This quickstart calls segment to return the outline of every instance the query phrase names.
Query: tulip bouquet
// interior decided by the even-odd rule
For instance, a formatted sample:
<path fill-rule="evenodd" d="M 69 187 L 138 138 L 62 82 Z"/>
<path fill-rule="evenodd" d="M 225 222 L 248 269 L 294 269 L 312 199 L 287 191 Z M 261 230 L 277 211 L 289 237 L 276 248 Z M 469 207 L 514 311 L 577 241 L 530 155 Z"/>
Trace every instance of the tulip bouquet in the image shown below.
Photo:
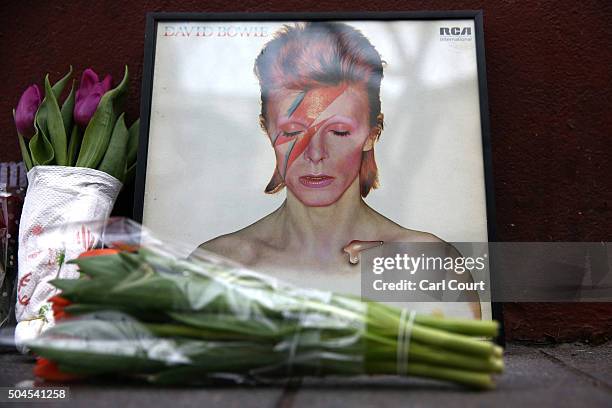
<path fill-rule="evenodd" d="M 16 331 L 17 344 L 38 334 L 53 323 L 48 300 L 57 290 L 47 283 L 54 277 L 75 278 L 79 275 L 74 266 L 64 264 L 63 259 L 72 257 L 96 244 L 98 232 L 83 227 L 68 231 L 54 242 L 43 242 L 40 237 L 43 231 L 51 225 L 96 219 L 104 219 L 109 216 L 117 196 L 124 182 L 133 176 L 135 171 L 139 129 L 138 119 L 127 127 L 123 106 L 127 95 L 128 69 L 126 65 L 123 79 L 113 89 L 112 78 L 108 75 L 101 80 L 92 69 L 85 69 L 77 89 L 74 79 L 66 97 L 61 97 L 70 81 L 72 70 L 54 84 L 50 83 L 49 75 L 45 76 L 43 91 L 35 84 L 25 90 L 13 112 L 19 144 L 28 175 L 29 184 L 20 221 L 18 262 L 19 268 L 16 313 L 18 324 Z"/>
<path fill-rule="evenodd" d="M 497 322 L 442 318 L 419 314 L 374 302 L 363 302 L 355 297 L 296 287 L 226 262 L 203 251 L 197 251 L 186 260 L 174 254 L 172 244 L 153 240 L 140 233 L 136 239 L 115 233 L 105 233 L 104 243 L 114 247 L 91 250 L 70 261 L 79 267 L 81 279 L 56 279 L 50 282 L 62 291 L 52 299 L 52 308 L 57 324 L 27 344 L 39 357 L 34 374 L 45 379 L 62 381 L 94 376 L 121 376 L 142 378 L 158 384 L 203 384 L 215 379 L 228 379 L 239 382 L 266 381 L 289 376 L 307 376 L 377 374 L 398 374 L 438 379 L 481 389 L 493 388 L 493 375 L 503 370 L 502 348 L 487 340 L 497 335 Z"/>
<path fill-rule="evenodd" d="M 91 69 L 87 69 L 83 72 L 79 88 L 75 91 L 75 81 L 60 108 L 59 99 L 72 74 L 72 69 L 61 79 L 51 86 L 48 74 L 44 81 L 45 94 L 43 99 L 38 85 L 32 85 L 26 89 L 13 112 L 21 151 L 26 168 L 30 170 L 35 166 L 51 165 L 84 167 L 101 170 L 123 182 L 134 174 L 138 142 L 139 120 L 135 121 L 128 130 L 121 110 L 126 96 L 128 77 L 128 70 L 126 65 L 123 80 L 112 90 L 112 77 L 108 75 L 100 82 L 98 75 Z"/>

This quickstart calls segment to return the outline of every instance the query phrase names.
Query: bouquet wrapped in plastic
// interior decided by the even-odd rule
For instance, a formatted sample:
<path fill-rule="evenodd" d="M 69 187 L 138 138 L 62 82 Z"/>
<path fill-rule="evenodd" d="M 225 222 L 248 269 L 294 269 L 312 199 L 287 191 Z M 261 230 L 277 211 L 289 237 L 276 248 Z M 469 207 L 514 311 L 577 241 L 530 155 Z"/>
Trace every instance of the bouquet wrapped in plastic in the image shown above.
<path fill-rule="evenodd" d="M 445 380 L 477 388 L 492 388 L 492 375 L 503 370 L 502 349 L 489 340 L 497 334 L 497 322 L 449 319 L 424 315 L 374 302 L 364 302 L 355 297 L 294 287 L 267 276 L 247 270 L 203 251 L 194 252 L 188 259 L 181 259 L 176 245 L 158 240 L 135 223 L 121 219 L 113 219 L 103 230 L 100 241 L 105 247 L 86 252 L 68 263 L 78 265 L 80 279 L 56 279 L 50 282 L 61 291 L 52 301 L 56 325 L 26 344 L 40 357 L 35 370 L 37 375 L 48 380 L 64 380 L 104 375 L 137 377 L 159 384 L 203 384 L 215 379 L 228 379 L 238 382 L 259 382 L 291 376 L 382 374 L 410 375 Z"/>

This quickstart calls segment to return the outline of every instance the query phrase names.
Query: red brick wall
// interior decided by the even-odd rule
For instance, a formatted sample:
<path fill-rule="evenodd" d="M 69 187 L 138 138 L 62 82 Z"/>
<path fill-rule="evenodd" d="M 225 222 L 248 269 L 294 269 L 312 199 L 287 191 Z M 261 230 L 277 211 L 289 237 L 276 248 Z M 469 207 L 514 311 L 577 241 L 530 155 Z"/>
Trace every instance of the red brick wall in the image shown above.
<path fill-rule="evenodd" d="M 243 0 L 236 6 L 221 0 L 148 1 L 138 0 L 124 1 L 72 1 L 65 5 L 49 2 L 20 1 L 0 6 L 0 83 L 3 89 L 0 105 L 0 161 L 18 160 L 20 155 L 10 113 L 23 89 L 29 84 L 40 81 L 46 71 L 56 79 L 73 63 L 78 72 L 91 65 L 100 73 L 111 73 L 119 79 L 123 63 L 128 63 L 132 69 L 127 115 L 132 119 L 138 116 L 140 83 L 142 70 L 145 15 L 147 11 L 259 11 L 416 10 L 483 9 L 485 34 L 498 233 L 501 241 L 610 241 L 612 218 L 612 162 L 610 158 L 612 136 L 610 30 L 612 26 L 612 2 L 595 0 L 505 1 L 394 1 L 386 0 L 324 1 L 320 0 L 274 1 Z M 505 321 L 509 338 L 535 341 L 584 339 L 599 340 L 612 337 L 612 304 L 523 304 L 505 306 Z"/>

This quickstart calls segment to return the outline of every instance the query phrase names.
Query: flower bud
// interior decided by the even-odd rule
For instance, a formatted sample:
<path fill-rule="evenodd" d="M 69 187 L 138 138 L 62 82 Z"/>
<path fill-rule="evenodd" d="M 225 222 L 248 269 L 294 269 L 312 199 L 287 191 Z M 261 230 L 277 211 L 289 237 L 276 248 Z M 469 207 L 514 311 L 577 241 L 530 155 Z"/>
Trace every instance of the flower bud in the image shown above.
<path fill-rule="evenodd" d="M 105 93 L 111 89 L 111 83 L 112 79 L 110 75 L 106 75 L 103 81 L 99 81 L 99 77 L 92 69 L 88 68 L 83 73 L 81 80 L 80 86 L 76 93 L 74 112 L 74 122 L 83 129 L 87 127 L 97 108 L 101 98 Z"/>
<path fill-rule="evenodd" d="M 25 90 L 25 91 L 22 95 L 15 110 L 15 118 L 14 116 L 15 123 L 18 133 L 25 137 L 30 137 L 35 133 L 34 122 L 36 113 L 42 101 L 40 89 L 39 89 L 38 85 L 32 85 Z"/>

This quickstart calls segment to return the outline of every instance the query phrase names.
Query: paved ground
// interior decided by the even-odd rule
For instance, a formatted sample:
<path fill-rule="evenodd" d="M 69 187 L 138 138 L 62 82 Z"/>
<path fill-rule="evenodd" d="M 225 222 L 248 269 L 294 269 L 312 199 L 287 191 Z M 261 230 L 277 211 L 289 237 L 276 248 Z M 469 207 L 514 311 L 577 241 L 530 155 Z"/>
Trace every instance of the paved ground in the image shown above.
<path fill-rule="evenodd" d="M 553 347 L 508 345 L 506 355 L 506 372 L 498 378 L 497 390 L 485 392 L 475 392 L 431 381 L 385 377 L 364 377 L 351 380 L 341 379 L 307 379 L 287 387 L 254 387 L 234 386 L 203 388 L 172 388 L 158 389 L 141 384 L 109 383 L 70 385 L 71 400 L 67 402 L 47 402 L 37 407 L 71 406 L 82 407 L 145 407 L 170 406 L 174 408 L 183 407 L 278 407 L 282 408 L 305 407 L 309 408 L 324 407 L 514 407 L 612 407 L 612 342 L 596 347 L 573 344 L 561 345 Z M 33 383 L 32 358 L 5 351 L 0 353 L 0 386 L 28 385 Z M 3 406 L 25 406 L 11 403 Z"/>

